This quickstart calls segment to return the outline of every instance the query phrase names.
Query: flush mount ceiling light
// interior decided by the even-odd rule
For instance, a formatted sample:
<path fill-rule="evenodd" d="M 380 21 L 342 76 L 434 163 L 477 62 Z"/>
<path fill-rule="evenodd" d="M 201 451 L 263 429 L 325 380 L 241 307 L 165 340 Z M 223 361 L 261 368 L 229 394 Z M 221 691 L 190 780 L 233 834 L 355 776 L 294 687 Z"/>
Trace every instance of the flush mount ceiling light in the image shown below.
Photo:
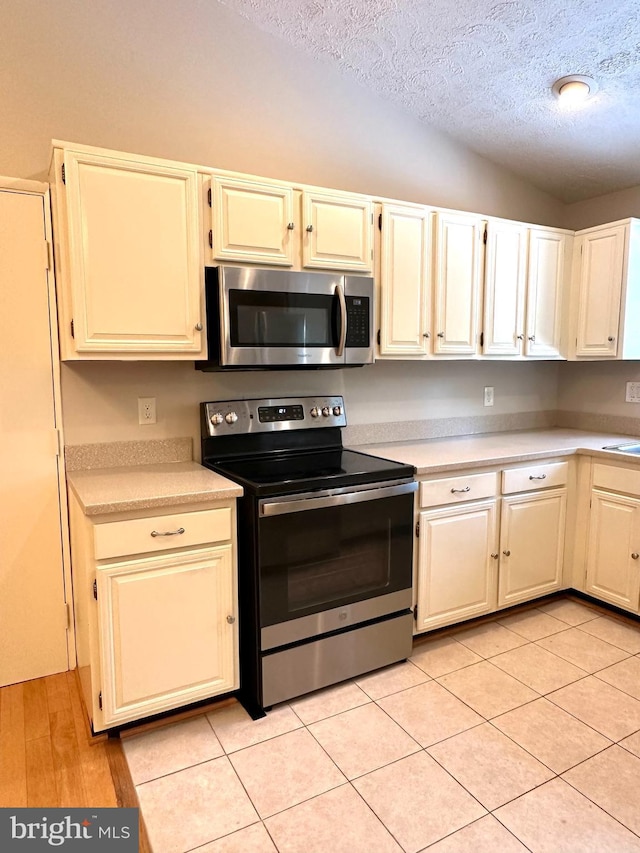
<path fill-rule="evenodd" d="M 598 88 L 596 81 L 590 77 L 582 75 L 570 75 L 559 79 L 552 85 L 552 90 L 562 103 L 572 104 L 576 104 L 584 101 L 595 93 Z"/>

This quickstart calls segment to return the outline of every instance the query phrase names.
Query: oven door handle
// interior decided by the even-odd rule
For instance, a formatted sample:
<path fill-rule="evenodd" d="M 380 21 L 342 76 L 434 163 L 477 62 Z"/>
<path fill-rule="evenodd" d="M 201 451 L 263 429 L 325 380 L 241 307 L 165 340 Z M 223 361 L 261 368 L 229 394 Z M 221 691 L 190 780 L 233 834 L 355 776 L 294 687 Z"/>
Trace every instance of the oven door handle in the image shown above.
<path fill-rule="evenodd" d="M 336 354 L 337 357 L 343 357 L 345 348 L 347 332 L 347 318 L 346 301 L 343 286 L 338 283 L 335 288 L 335 294 L 338 299 L 340 311 L 340 322 L 339 339 Z"/>
<path fill-rule="evenodd" d="M 418 485 L 416 481 L 406 483 L 389 486 L 318 497 L 313 497 L 313 492 L 307 495 L 297 496 L 292 500 L 264 500 L 260 502 L 260 517 L 280 515 L 317 509 L 344 505 L 386 498 L 417 491 Z"/>

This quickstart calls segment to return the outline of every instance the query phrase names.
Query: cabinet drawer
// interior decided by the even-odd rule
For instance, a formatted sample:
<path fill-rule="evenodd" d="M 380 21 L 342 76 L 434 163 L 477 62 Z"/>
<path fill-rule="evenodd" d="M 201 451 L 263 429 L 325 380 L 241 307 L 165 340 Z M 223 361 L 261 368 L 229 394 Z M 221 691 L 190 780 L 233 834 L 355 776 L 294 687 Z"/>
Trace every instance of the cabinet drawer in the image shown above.
<path fill-rule="evenodd" d="M 568 463 L 563 461 L 558 463 L 548 463 L 526 466 L 508 470 L 502 471 L 502 493 L 507 494 L 544 488 L 564 486 L 567 482 L 568 472 Z"/>
<path fill-rule="evenodd" d="M 424 507 L 451 504 L 495 496 L 497 492 L 497 474 L 493 472 L 467 475 L 420 482 L 420 506 Z"/>
<path fill-rule="evenodd" d="M 593 464 L 593 486 L 610 491 L 630 494 L 640 496 L 640 469 L 633 469 L 621 468 L 599 464 Z"/>
<path fill-rule="evenodd" d="M 227 540 L 231 539 L 231 510 L 228 506 L 218 509 L 181 513 L 100 524 L 94 526 L 94 555 L 97 560 L 133 554 L 159 551 Z"/>

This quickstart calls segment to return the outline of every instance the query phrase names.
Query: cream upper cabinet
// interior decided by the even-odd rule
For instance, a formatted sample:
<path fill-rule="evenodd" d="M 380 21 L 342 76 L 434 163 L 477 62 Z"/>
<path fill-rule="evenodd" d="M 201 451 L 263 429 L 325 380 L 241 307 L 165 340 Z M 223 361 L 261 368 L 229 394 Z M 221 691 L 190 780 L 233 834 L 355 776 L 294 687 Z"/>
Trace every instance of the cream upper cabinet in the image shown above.
<path fill-rule="evenodd" d="M 297 259 L 297 249 L 300 239 L 299 218 L 296 212 L 296 201 L 293 187 L 266 183 L 244 179 L 214 175 L 211 179 L 211 229 L 210 236 L 211 256 L 216 261 L 226 261 L 287 266 L 293 266 Z"/>
<path fill-rule="evenodd" d="M 302 193 L 302 218 L 303 238 L 302 265 L 306 268 L 348 270 L 365 273 L 371 272 L 373 265 L 373 223 L 373 205 L 370 198 L 347 193 L 329 193 L 305 189 Z"/>
<path fill-rule="evenodd" d="M 431 301 L 431 263 L 432 213 L 424 207 L 383 204 L 380 216 L 381 235 L 380 256 L 380 355 L 410 357 L 427 355 L 430 351 Z"/>
<path fill-rule="evenodd" d="M 483 241 L 485 221 L 479 217 L 460 213 L 437 213 L 435 219 L 434 264 L 434 354 L 473 355 L 478 352 L 478 312 L 483 269 Z"/>
<path fill-rule="evenodd" d="M 526 278 L 527 240 L 527 227 L 519 223 L 490 219 L 487 224 L 484 288 L 484 319 L 482 352 L 487 355 L 501 355 L 516 356 L 522 354 L 524 334 L 524 305 Z"/>
<path fill-rule="evenodd" d="M 529 357 L 552 358 L 562 357 L 563 312 L 568 292 L 573 236 L 572 232 L 551 228 L 529 227 L 526 302 L 526 325 L 524 337 L 524 354 Z"/>
<path fill-rule="evenodd" d="M 640 220 L 632 219 L 577 232 L 575 294 L 577 324 L 575 336 L 575 357 L 635 359 L 640 358 L 640 240 Z"/>
<path fill-rule="evenodd" d="M 198 222 L 198 174 L 195 168 L 125 154 L 69 148 L 55 149 L 53 165 L 54 201 L 54 230 L 60 289 L 61 340 L 63 358 L 115 357 L 122 358 L 192 358 L 203 353 L 202 318 L 203 271 Z"/>

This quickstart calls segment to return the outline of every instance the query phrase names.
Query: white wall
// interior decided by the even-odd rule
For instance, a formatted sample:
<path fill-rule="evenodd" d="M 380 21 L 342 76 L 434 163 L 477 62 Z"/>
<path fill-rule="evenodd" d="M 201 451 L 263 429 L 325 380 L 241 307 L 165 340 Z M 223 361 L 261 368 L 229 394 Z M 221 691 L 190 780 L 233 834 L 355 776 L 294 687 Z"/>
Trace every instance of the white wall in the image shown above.
<path fill-rule="evenodd" d="M 558 409 L 565 411 L 637 418 L 640 419 L 640 404 L 625 402 L 626 381 L 640 381 L 640 362 L 631 362 L 593 362 L 585 363 L 571 362 L 562 365 L 559 372 L 558 393 Z"/>
<path fill-rule="evenodd" d="M 630 217 L 640 217 L 640 186 L 639 186 L 565 206 L 565 227 L 578 230 Z"/>

